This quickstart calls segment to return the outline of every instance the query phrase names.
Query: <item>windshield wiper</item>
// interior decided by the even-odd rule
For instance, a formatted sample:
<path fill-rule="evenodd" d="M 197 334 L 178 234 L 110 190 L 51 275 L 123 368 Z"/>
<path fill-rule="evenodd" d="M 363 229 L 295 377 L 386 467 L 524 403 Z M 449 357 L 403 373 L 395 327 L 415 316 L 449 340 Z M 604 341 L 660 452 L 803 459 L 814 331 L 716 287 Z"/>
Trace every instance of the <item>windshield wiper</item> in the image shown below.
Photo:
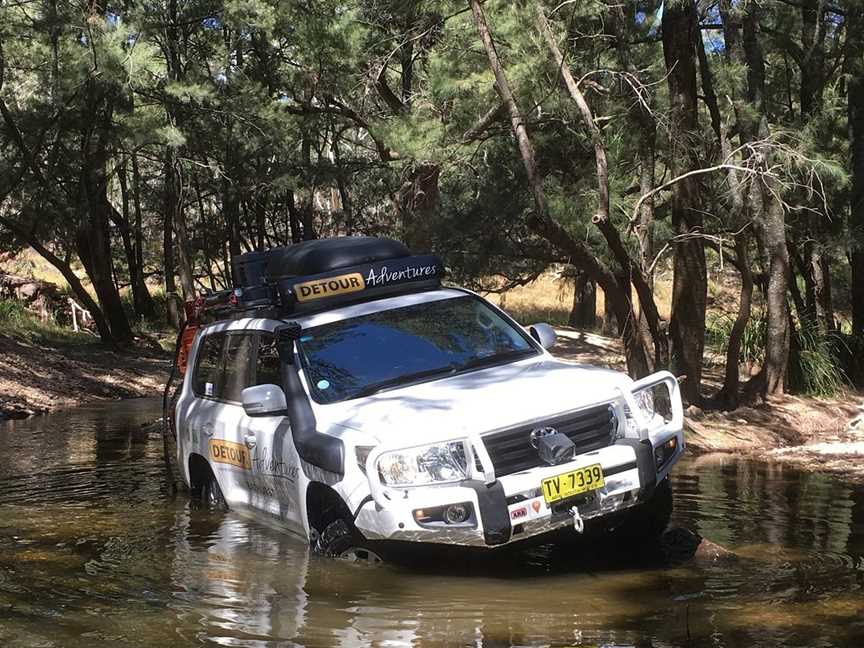
<path fill-rule="evenodd" d="M 478 357 L 460 365 L 455 369 L 454 373 L 460 373 L 470 370 L 503 363 L 521 357 L 526 357 L 534 354 L 534 349 L 517 349 L 489 356 Z"/>
<path fill-rule="evenodd" d="M 532 349 L 519 349 L 489 356 L 475 358 L 464 363 L 453 363 L 445 366 L 395 377 L 368 385 L 352 394 L 350 398 L 358 398 L 372 395 L 388 389 L 409 386 L 428 378 L 438 376 L 459 374 L 470 370 L 505 362 L 509 360 L 534 354 Z"/>
<path fill-rule="evenodd" d="M 459 366 L 450 365 L 399 376 L 370 384 L 354 393 L 349 398 L 356 398 L 373 395 L 378 392 L 391 388 L 407 386 L 423 380 L 423 379 L 440 375 L 450 374 Z"/>

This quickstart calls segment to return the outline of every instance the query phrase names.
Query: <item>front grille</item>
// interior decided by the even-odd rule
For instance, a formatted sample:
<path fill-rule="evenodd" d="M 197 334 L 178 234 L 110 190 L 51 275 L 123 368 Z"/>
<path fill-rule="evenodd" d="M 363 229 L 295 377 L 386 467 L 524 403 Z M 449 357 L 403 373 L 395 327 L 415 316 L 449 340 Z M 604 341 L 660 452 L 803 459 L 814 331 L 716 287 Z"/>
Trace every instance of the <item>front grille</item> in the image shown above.
<path fill-rule="evenodd" d="M 535 448 L 531 446 L 530 435 L 532 430 L 542 427 L 552 427 L 569 437 L 576 447 L 577 454 L 593 451 L 610 445 L 617 424 L 612 407 L 606 403 L 579 411 L 511 429 L 483 436 L 483 441 L 494 466 L 496 476 L 505 476 L 543 465 Z"/>

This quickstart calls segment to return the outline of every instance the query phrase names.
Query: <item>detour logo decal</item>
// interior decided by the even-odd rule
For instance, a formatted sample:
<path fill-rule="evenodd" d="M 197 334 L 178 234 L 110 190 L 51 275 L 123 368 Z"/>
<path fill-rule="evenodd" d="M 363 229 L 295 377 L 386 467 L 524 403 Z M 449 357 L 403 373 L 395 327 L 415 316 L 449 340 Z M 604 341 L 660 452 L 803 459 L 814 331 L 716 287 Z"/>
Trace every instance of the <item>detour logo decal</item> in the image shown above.
<path fill-rule="evenodd" d="M 337 295 L 350 293 L 364 290 L 366 285 L 361 273 L 350 273 L 296 284 L 294 288 L 298 302 L 303 302 Z"/>
<path fill-rule="evenodd" d="M 219 463 L 223 463 L 239 467 L 245 469 L 251 469 L 252 464 L 249 450 L 244 445 L 227 441 L 212 439 L 209 442 L 209 452 L 212 460 Z"/>

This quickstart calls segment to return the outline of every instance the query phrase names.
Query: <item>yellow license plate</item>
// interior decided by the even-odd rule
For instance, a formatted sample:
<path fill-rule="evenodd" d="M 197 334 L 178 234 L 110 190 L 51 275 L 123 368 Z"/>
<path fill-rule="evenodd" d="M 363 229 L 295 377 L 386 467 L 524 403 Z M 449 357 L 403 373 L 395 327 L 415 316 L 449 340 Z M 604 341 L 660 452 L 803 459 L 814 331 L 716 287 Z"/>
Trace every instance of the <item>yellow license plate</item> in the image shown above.
<path fill-rule="evenodd" d="M 542 480 L 541 487 L 546 504 L 562 500 L 586 492 L 604 487 L 604 479 L 601 464 L 596 464 Z"/>

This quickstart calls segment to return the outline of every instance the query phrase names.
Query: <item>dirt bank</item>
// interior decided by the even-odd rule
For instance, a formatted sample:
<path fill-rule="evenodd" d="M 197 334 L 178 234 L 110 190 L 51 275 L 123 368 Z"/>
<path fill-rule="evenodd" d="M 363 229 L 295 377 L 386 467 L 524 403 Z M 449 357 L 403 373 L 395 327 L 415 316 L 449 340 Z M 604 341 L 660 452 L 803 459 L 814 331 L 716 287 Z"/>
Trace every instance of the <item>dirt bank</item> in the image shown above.
<path fill-rule="evenodd" d="M 142 349 L 121 353 L 111 351 L 95 342 L 53 346 L 0 335 L 0 418 L 19 418 L 99 400 L 129 398 L 160 394 L 170 368 L 170 359 L 167 353 L 153 349 Z"/>
<path fill-rule="evenodd" d="M 806 470 L 828 472 L 864 482 L 864 398 L 861 394 L 850 391 L 840 397 L 828 399 L 800 396 L 788 396 L 768 403 L 742 407 L 730 412 L 703 412 L 695 408 L 689 408 L 685 417 L 685 433 L 689 452 L 694 454 L 733 453 L 771 462 L 790 464 Z M 563 359 L 621 369 L 625 368 L 619 340 L 558 327 L 559 339 L 552 353 Z M 717 383 L 716 368 L 706 367 L 706 384 Z"/>

